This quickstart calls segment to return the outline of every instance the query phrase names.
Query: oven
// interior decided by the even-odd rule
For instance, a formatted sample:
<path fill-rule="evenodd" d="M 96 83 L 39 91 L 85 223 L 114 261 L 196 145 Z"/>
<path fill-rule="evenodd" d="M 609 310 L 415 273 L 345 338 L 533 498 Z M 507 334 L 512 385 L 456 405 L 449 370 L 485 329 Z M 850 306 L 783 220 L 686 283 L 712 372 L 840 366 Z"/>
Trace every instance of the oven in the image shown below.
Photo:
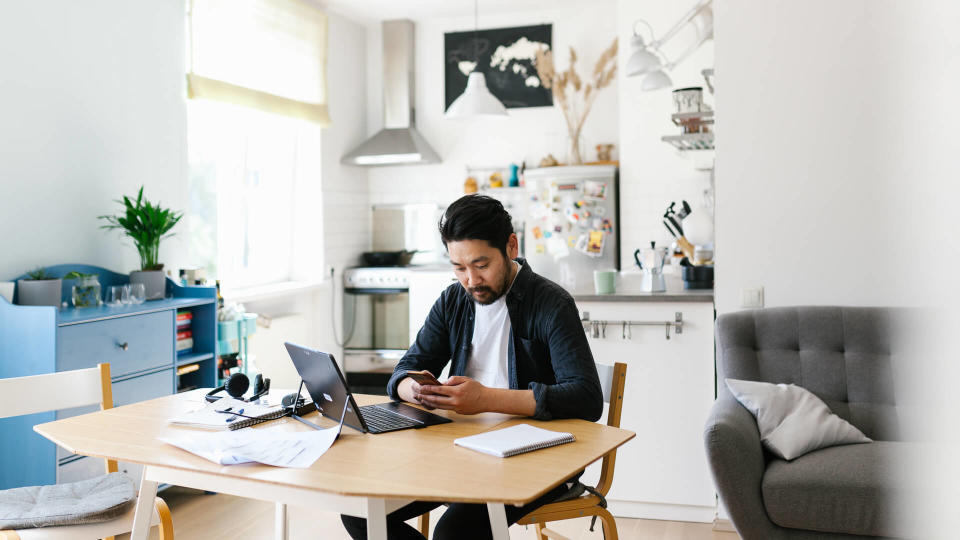
<path fill-rule="evenodd" d="M 347 333 L 343 351 L 343 368 L 347 382 L 353 392 L 382 395 L 386 395 L 386 385 L 396 365 L 406 352 L 409 345 L 409 269 L 402 267 L 364 267 L 344 270 L 343 327 Z"/>

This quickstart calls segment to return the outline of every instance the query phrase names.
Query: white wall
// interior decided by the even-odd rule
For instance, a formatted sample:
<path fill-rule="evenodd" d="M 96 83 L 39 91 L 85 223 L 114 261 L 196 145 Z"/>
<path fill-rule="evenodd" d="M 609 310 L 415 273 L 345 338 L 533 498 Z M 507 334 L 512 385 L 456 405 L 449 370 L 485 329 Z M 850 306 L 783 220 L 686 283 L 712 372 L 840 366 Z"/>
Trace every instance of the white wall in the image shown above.
<path fill-rule="evenodd" d="M 703 191 L 710 186 L 709 172 L 696 170 L 693 161 L 661 140 L 661 136 L 679 134 L 680 130 L 670 119 L 673 109 L 671 88 L 647 92 L 641 90 L 642 77 L 626 77 L 625 66 L 631 55 L 630 41 L 635 21 L 642 18 L 651 25 L 658 38 L 665 34 L 696 3 L 692 0 L 680 2 L 658 0 L 619 0 L 617 7 L 617 30 L 620 38 L 619 71 L 620 139 L 622 150 L 620 159 L 621 229 L 621 259 L 623 268 L 633 267 L 633 251 L 654 241 L 659 245 L 668 245 L 674 240 L 662 223 L 662 216 L 670 202 L 687 200 L 698 218 L 705 216 L 709 225 L 712 210 L 703 207 Z M 669 73 L 675 88 L 703 86 L 705 102 L 715 104 L 700 73 L 703 69 L 713 67 L 714 61 L 713 41 L 708 41 Z M 637 24 L 640 35 L 649 43 L 649 32 L 645 26 Z M 683 43 L 681 35 L 676 40 L 667 43 L 670 52 Z"/>
<path fill-rule="evenodd" d="M 898 403 L 911 393 L 921 396 L 929 440 L 951 442 L 924 460 L 927 470 L 912 464 L 925 496 L 903 501 L 926 529 L 915 534 L 922 538 L 954 538 L 960 519 L 953 503 L 960 494 L 960 473 L 955 460 L 958 429 L 956 340 L 958 289 L 951 282 L 960 259 L 958 170 L 960 109 L 954 106 L 960 93 L 960 36 L 956 31 L 960 8 L 955 2 L 846 1 L 810 0 L 806 2 L 723 0 L 716 10 L 719 145 L 717 156 L 717 308 L 720 313 L 738 309 L 740 287 L 765 285 L 767 306 L 808 304 L 932 306 L 936 308 L 907 337 L 915 352 L 903 379 L 917 383 L 914 389 L 901 385 Z"/>
<path fill-rule="evenodd" d="M 509 109 L 510 118 L 457 121 L 444 119 L 444 85 L 443 36 L 445 32 L 473 30 L 474 22 L 472 15 L 467 17 L 416 19 L 416 126 L 442 158 L 442 163 L 416 166 L 398 166 L 369 169 L 371 203 L 432 202 L 445 206 L 463 194 L 463 184 L 466 178 L 466 165 L 506 165 L 526 160 L 528 167 L 535 166 L 547 151 L 564 160 L 566 144 L 566 128 L 560 111 L 552 107 Z M 566 69 L 569 45 L 578 52 L 578 66 L 581 77 L 591 72 L 596 60 L 617 34 L 615 1 L 605 0 L 590 3 L 590 9 L 554 8 L 549 6 L 534 12 L 491 13 L 480 10 L 479 25 L 480 29 L 552 23 L 557 69 Z M 603 142 L 618 143 L 618 126 L 617 83 L 602 90 L 583 128 L 586 148 L 585 160 L 595 160 L 595 144 Z M 367 97 L 368 105 L 367 131 L 370 136 L 382 128 L 382 48 L 379 23 L 368 27 Z"/>
<path fill-rule="evenodd" d="M 875 305 L 911 305 L 922 302 L 921 288 L 942 286 L 941 278 L 925 279 L 924 251 L 915 246 L 937 231 L 918 226 L 943 194 L 939 188 L 955 181 L 946 175 L 958 139 L 946 116 L 957 98 L 943 82 L 957 73 L 956 50 L 942 42 L 955 33 L 940 10 L 887 1 L 756 2 L 747 0 L 726 0 L 716 5 L 717 120 L 720 127 L 717 157 L 717 304 L 719 313 L 739 309 L 741 287 L 765 286 L 766 306 L 806 304 Z"/>
<path fill-rule="evenodd" d="M 119 206 L 112 201 L 145 185 L 145 196 L 177 210 L 186 208 L 186 118 L 183 83 L 184 55 L 184 2 L 154 0 L 148 3 L 107 0 L 92 2 L 53 0 L 44 2 L 5 2 L 0 24 L 0 98 L 0 231 L 0 279 L 10 279 L 36 266 L 74 262 L 100 265 L 124 273 L 140 266 L 135 249 L 115 232 L 100 231 L 98 215 L 116 212 Z M 181 236 L 167 240 L 161 245 L 160 260 L 176 269 L 185 239 Z"/>

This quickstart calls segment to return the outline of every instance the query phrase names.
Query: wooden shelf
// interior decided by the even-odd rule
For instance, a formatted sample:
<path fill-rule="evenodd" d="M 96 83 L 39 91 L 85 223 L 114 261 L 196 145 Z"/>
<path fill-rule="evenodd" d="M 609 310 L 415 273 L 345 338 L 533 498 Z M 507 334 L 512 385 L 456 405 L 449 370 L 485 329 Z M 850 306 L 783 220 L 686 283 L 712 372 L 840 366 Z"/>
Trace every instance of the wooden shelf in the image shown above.
<path fill-rule="evenodd" d="M 177 367 L 210 359 L 214 358 L 214 353 L 210 352 L 206 353 L 196 353 L 178 354 L 176 362 Z"/>

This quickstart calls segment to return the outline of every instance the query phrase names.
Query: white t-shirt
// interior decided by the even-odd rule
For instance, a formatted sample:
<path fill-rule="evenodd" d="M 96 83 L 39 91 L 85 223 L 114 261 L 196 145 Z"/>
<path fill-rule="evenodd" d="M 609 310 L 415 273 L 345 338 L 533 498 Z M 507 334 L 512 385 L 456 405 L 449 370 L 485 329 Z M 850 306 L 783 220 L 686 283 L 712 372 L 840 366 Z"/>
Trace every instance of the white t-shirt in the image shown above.
<path fill-rule="evenodd" d="M 474 328 L 469 357 L 465 375 L 476 380 L 487 387 L 509 389 L 510 385 L 508 370 L 508 350 L 512 328 L 508 312 L 505 294 L 491 304 L 485 305 L 475 302 Z M 518 275 L 519 273 L 519 264 L 513 261 Z"/>

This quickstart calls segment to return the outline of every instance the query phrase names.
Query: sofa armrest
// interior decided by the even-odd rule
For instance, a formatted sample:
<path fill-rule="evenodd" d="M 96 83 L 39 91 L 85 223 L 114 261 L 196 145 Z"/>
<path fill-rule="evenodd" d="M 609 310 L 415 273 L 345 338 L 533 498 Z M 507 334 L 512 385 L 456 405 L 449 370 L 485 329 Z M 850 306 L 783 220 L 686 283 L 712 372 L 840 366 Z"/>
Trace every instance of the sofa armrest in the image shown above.
<path fill-rule="evenodd" d="M 764 508 L 762 496 L 762 480 L 766 465 L 758 427 L 752 414 L 737 401 L 724 387 L 712 408 L 704 430 L 704 439 L 710 467 L 718 493 L 740 535 L 746 540 L 778 537 L 778 528 L 769 519 Z"/>

